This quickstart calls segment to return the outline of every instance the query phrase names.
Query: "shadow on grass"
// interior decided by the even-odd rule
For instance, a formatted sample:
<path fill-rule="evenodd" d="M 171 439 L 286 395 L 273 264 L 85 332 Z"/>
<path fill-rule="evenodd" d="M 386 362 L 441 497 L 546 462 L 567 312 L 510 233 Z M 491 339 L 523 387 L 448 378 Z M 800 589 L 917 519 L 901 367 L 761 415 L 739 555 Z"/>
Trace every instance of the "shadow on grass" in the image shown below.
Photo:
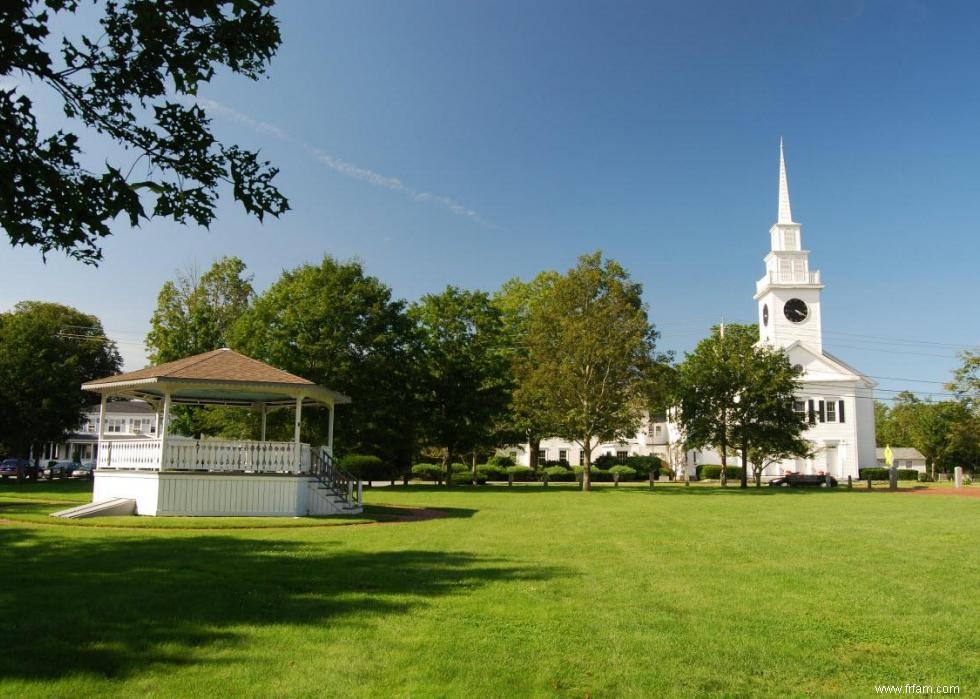
<path fill-rule="evenodd" d="M 830 489 L 815 487 L 784 488 L 763 486 L 758 488 L 751 484 L 745 489 L 740 488 L 737 483 L 725 487 L 715 484 L 708 485 L 694 484 L 690 486 L 674 483 L 659 483 L 652 488 L 648 484 L 638 482 L 621 484 L 618 488 L 609 482 L 594 482 L 590 494 L 599 495 L 622 493 L 649 495 L 692 495 L 743 496 L 754 495 L 827 494 L 831 492 L 847 492 L 846 485 Z M 450 488 L 443 486 L 428 485 L 390 486 L 374 491 L 445 493 L 459 492 L 485 494 L 555 494 L 581 491 L 581 487 L 578 483 L 554 482 L 545 487 L 538 483 L 524 483 L 510 487 L 504 482 L 481 486 L 463 485 L 455 485 Z"/>
<path fill-rule="evenodd" d="M 495 581 L 542 580 L 570 574 L 565 569 L 521 566 L 502 558 L 488 558 L 465 553 L 424 550 L 366 551 L 337 550 L 336 543 L 313 541 L 301 543 L 269 539 L 260 540 L 214 535 L 165 537 L 59 538 L 26 528 L 0 528 L 0 550 L 6 552 L 0 562 L 0 676 L 42 680 L 75 674 L 122 679 L 152 668 L 219 663 L 214 654 L 244 648 L 249 642 L 247 627 L 304 626 L 315 634 L 326 626 L 378 623 L 378 615 L 400 614 L 445 596 L 463 595 Z"/>

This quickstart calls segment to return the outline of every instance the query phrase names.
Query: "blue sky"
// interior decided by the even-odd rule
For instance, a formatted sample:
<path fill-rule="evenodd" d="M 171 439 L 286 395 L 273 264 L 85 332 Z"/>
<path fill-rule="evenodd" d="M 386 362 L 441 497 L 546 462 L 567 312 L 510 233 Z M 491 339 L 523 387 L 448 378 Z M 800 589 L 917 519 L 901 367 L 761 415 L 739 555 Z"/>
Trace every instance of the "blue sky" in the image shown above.
<path fill-rule="evenodd" d="M 662 332 L 661 349 L 687 350 L 718 320 L 754 322 L 757 310 L 752 297 L 776 213 L 778 138 L 784 136 L 794 214 L 814 268 L 823 271 L 826 349 L 880 380 L 884 399 L 903 388 L 941 392 L 959 349 L 980 343 L 978 260 L 980 256 L 980 7 L 973 3 L 861 2 L 648 3 L 522 2 L 359 2 L 289 2 L 276 9 L 285 41 L 266 78 L 256 83 L 224 74 L 201 92 L 221 139 L 259 149 L 282 169 L 278 181 L 294 209 L 281 219 L 257 224 L 228 200 L 210 231 L 155 220 L 134 231 L 121 226 L 105 246 L 105 262 L 96 270 L 54 255 L 44 265 L 35 251 L 0 246 L 0 310 L 32 298 L 65 302 L 99 316 L 120 345 L 130 370 L 143 364 L 142 342 L 160 285 L 178 270 L 231 254 L 244 258 L 262 291 L 286 268 L 317 261 L 324 253 L 362 260 L 368 269 L 408 300 L 451 284 L 493 290 L 510 277 L 570 267 L 578 255 L 599 248 L 624 264 L 643 285 L 652 318 Z M 22 81 L 46 126 L 60 125 L 56 102 Z M 131 163 L 99 138 L 85 141 L 91 162 Z"/>

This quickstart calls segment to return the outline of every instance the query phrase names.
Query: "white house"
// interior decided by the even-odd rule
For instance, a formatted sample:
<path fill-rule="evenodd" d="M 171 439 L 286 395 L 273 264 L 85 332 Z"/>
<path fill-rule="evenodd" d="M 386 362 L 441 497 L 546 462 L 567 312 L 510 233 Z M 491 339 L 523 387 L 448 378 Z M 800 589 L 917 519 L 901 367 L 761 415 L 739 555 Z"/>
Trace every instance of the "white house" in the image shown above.
<path fill-rule="evenodd" d="M 913 469 L 921 473 L 925 473 L 927 469 L 926 460 L 924 455 L 916 449 L 911 447 L 892 447 L 892 451 L 893 465 L 899 469 Z M 876 465 L 883 468 L 887 468 L 885 453 L 885 448 L 876 448 Z"/>
<path fill-rule="evenodd" d="M 106 426 L 105 433 L 115 440 L 142 439 L 155 436 L 159 428 L 158 423 L 159 415 L 147 402 L 140 400 L 119 400 L 106 403 Z M 97 456 L 100 419 L 100 406 L 96 405 L 85 412 L 81 426 L 60 443 L 46 444 L 43 459 L 73 460 L 78 462 L 95 460 Z"/>
<path fill-rule="evenodd" d="M 782 140 L 780 150 L 777 222 L 769 229 L 770 250 L 764 259 L 766 267 L 765 274 L 756 284 L 754 299 L 757 303 L 760 343 L 783 349 L 792 363 L 802 368 L 802 389 L 795 403 L 796 410 L 807 417 L 812 425 L 804 434 L 811 446 L 811 458 L 786 461 L 768 467 L 763 475 L 771 478 L 787 471 L 807 473 L 827 473 L 839 478 L 857 477 L 859 468 L 875 465 L 875 441 L 873 403 L 874 381 L 823 349 L 821 292 L 824 287 L 820 272 L 809 268 L 809 251 L 802 248 L 801 227 L 792 217 Z M 685 470 L 692 476 L 698 463 L 720 463 L 720 457 L 713 451 L 684 451 L 682 437 L 674 422 L 644 420 L 638 433 L 620 442 L 599 445 L 593 454 L 660 455 L 680 474 Z M 582 456 L 579 446 L 555 439 L 542 441 L 543 459 L 552 460 L 566 458 L 571 464 L 580 463 Z M 518 462 L 528 465 L 528 452 L 525 446 L 517 452 Z M 731 465 L 740 465 L 738 457 L 728 459 Z"/>

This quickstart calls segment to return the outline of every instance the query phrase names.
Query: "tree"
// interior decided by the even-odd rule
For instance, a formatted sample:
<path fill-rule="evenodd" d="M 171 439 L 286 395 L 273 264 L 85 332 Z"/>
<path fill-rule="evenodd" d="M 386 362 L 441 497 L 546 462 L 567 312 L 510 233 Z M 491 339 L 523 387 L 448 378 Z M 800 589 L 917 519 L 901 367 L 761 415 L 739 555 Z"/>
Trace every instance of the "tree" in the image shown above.
<path fill-rule="evenodd" d="M 418 326 L 421 341 L 419 387 L 420 426 L 427 443 L 444 448 L 447 485 L 452 483 L 452 464 L 455 456 L 490 443 L 507 414 L 512 392 L 511 363 L 506 344 L 507 339 L 499 310 L 484 292 L 463 290 L 450 286 L 441 293 L 426 295 L 409 309 L 409 314 Z"/>
<path fill-rule="evenodd" d="M 165 282 L 158 296 L 157 306 L 150 321 L 151 329 L 146 338 L 146 345 L 150 352 L 150 360 L 155 365 L 229 346 L 230 332 L 237 319 L 248 310 L 254 297 L 251 275 L 246 275 L 246 265 L 237 257 L 227 257 L 215 262 L 205 274 L 199 276 L 194 272 L 178 274 L 176 280 Z"/>
<path fill-rule="evenodd" d="M 84 410 L 90 399 L 79 387 L 85 382 L 120 372 L 122 362 L 114 342 L 108 339 L 98 318 L 67 306 L 36 301 L 25 301 L 17 304 L 11 312 L 0 314 L 0 393 L 0 441 L 18 456 L 26 456 L 32 449 L 37 466 L 44 443 L 60 441 L 81 424 Z"/>
<path fill-rule="evenodd" d="M 534 393 L 541 396 L 548 412 L 547 422 L 554 426 L 556 436 L 578 444 L 584 452 L 582 487 L 587 492 L 591 487 L 592 449 L 600 442 L 619 438 L 635 431 L 650 400 L 651 377 L 659 357 L 654 354 L 657 333 L 648 320 L 647 309 L 642 300 L 642 289 L 616 261 L 605 259 L 599 251 L 579 258 L 577 265 L 558 278 L 531 310 L 528 323 L 527 344 L 534 361 L 530 378 Z"/>
<path fill-rule="evenodd" d="M 208 83 L 221 67 L 254 80 L 259 79 L 281 42 L 277 20 L 268 12 L 274 0 L 196 0 L 192 2 L 154 2 L 150 0 L 122 0 L 104 3 L 97 36 L 52 37 L 52 26 L 58 14 L 76 14 L 79 0 L 9 0 L 0 7 L 0 76 L 27 76 L 34 85 L 47 87 L 62 104 L 66 116 L 85 131 L 106 137 L 132 154 L 130 164 L 105 164 L 102 172 L 92 172 L 81 161 L 80 134 L 61 130 L 45 135 L 40 133 L 31 100 L 14 88 L 0 89 L 0 223 L 13 245 L 37 246 L 44 255 L 56 249 L 86 263 L 97 264 L 101 257 L 100 240 L 111 234 L 110 223 L 121 214 L 132 227 L 151 215 L 207 226 L 214 220 L 219 188 L 226 182 L 246 211 L 262 220 L 266 214 L 277 216 L 289 209 L 287 201 L 272 183 L 277 171 L 255 153 L 216 141 L 205 111 L 194 100 L 202 83 Z"/>
<path fill-rule="evenodd" d="M 504 283 L 493 299 L 494 303 L 500 310 L 508 344 L 510 348 L 511 368 L 515 383 L 506 429 L 511 433 L 509 441 L 527 441 L 529 448 L 529 463 L 533 466 L 538 465 L 541 439 L 556 433 L 557 427 L 550 421 L 551 415 L 547 405 L 547 397 L 533 380 L 534 369 L 540 359 L 533 354 L 527 340 L 532 310 L 553 286 L 559 276 L 555 271 L 544 271 L 527 283 L 515 277 Z"/>
<path fill-rule="evenodd" d="M 678 418 L 685 435 L 685 447 L 690 448 L 716 447 L 722 458 L 722 484 L 726 483 L 727 454 L 737 448 L 742 457 L 741 487 L 747 487 L 749 463 L 753 466 L 756 485 L 761 485 L 761 473 L 767 466 L 786 458 L 806 455 L 809 450 L 803 434 L 807 427 L 805 419 L 793 410 L 793 400 L 799 389 L 798 374 L 783 351 L 757 345 L 758 329 L 756 325 L 730 325 L 713 328 L 711 336 L 700 342 L 679 367 L 676 391 Z"/>
<path fill-rule="evenodd" d="M 359 262 L 340 262 L 326 255 L 319 265 L 306 265 L 285 272 L 267 291 L 257 297 L 251 308 L 239 319 L 231 333 L 231 346 L 270 364 L 351 396 L 353 402 L 336 412 L 336 448 L 339 453 L 373 454 L 407 471 L 414 450 L 417 412 L 414 400 L 415 331 L 405 312 L 405 301 L 393 299 L 391 289 L 374 276 L 366 275 Z M 312 437 L 326 438 L 326 417 L 304 412 L 305 429 Z M 270 430 L 290 428 L 270 415 Z"/>
<path fill-rule="evenodd" d="M 946 389 L 955 393 L 957 397 L 965 406 L 976 414 L 980 414 L 980 352 L 965 350 L 960 353 L 963 364 L 954 371 L 954 377 L 952 382 L 946 385 Z"/>

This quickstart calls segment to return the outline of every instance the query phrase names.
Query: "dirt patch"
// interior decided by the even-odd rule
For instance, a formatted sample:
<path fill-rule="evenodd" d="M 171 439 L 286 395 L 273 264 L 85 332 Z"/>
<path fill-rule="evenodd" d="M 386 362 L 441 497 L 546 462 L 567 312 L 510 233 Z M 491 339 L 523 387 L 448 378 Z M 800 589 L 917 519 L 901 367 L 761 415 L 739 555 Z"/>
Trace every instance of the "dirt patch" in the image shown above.
<path fill-rule="evenodd" d="M 913 491 L 917 494 L 934 495 L 949 495 L 967 497 L 980 497 L 980 488 L 969 487 L 963 488 L 930 488 Z"/>

